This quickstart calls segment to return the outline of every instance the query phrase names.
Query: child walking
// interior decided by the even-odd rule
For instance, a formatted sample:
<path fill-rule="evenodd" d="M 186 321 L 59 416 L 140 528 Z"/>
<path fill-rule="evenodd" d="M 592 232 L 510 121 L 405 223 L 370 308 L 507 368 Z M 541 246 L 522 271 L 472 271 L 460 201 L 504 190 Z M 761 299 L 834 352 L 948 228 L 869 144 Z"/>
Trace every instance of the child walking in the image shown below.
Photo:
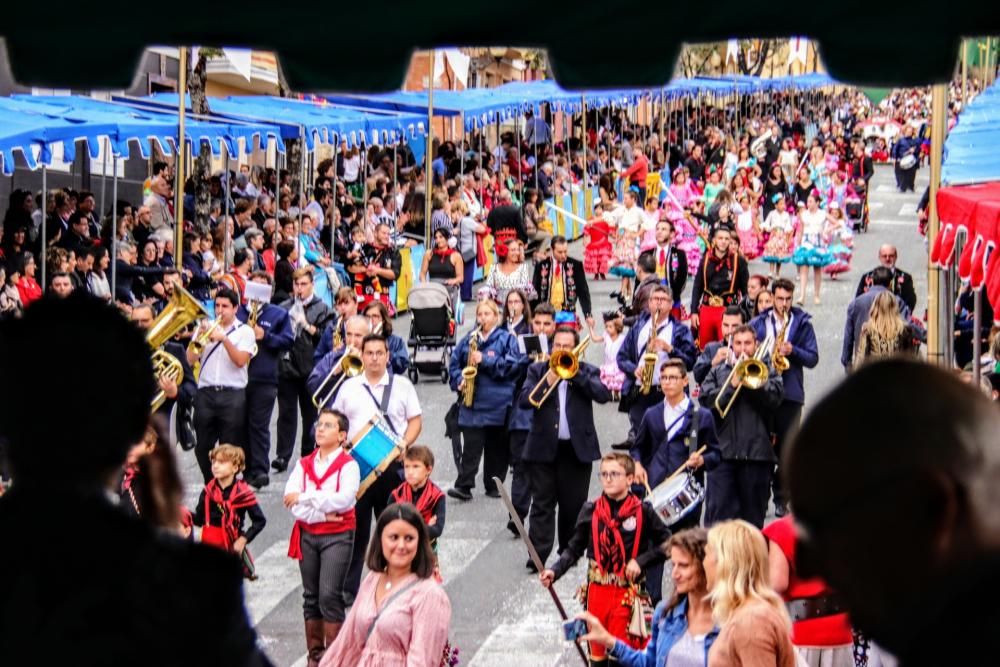
<path fill-rule="evenodd" d="M 244 567 L 244 575 L 254 579 L 253 565 L 246 547 L 264 528 L 266 520 L 252 489 L 245 481 L 236 477 L 245 467 L 245 454 L 241 447 L 228 444 L 220 444 L 209 453 L 213 478 L 206 485 L 192 514 L 193 525 L 201 527 L 201 541 L 232 552 L 241 557 Z M 250 520 L 250 527 L 244 530 L 244 523 L 248 516 Z"/>
<path fill-rule="evenodd" d="M 620 400 L 621 391 L 625 377 L 624 373 L 619 368 L 617 362 L 617 355 L 624 341 L 623 331 L 625 322 L 615 313 L 605 313 L 604 318 L 604 325 L 607 336 L 597 335 L 592 328 L 590 331 L 592 343 L 604 343 L 604 360 L 600 368 L 600 380 L 612 393 L 612 398 L 616 401 Z"/>
<path fill-rule="evenodd" d="M 589 560 L 586 590 L 586 610 L 598 618 L 609 632 L 634 648 L 643 648 L 649 639 L 629 634 L 633 597 L 645 595 L 644 572 L 651 566 L 664 562 L 666 556 L 661 546 L 670 536 L 670 532 L 650 505 L 643 502 L 631 492 L 635 469 L 634 460 L 625 453 L 611 452 L 601 458 L 600 476 L 603 493 L 594 501 L 586 503 L 581 511 L 572 537 L 555 564 L 540 574 L 541 583 L 548 588 L 585 554 Z M 607 666 L 606 649 L 602 644 L 590 643 L 591 665 Z"/>
<path fill-rule="evenodd" d="M 344 585 L 351 559 L 356 524 L 354 507 L 360 483 L 360 469 L 356 461 L 344 448 L 349 428 L 348 418 L 342 413 L 328 408 L 319 412 L 315 427 L 316 450 L 296 463 L 284 488 L 284 503 L 296 520 L 291 533 L 288 556 L 298 560 L 303 586 L 303 612 L 309 665 L 316 665 L 338 635 L 345 618 Z"/>

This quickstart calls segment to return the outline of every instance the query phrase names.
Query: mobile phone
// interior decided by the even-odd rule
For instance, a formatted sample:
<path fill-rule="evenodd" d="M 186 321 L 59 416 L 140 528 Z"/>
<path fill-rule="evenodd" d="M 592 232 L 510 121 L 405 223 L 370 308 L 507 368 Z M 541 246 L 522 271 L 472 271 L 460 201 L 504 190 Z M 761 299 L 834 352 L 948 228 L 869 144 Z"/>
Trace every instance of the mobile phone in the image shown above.
<path fill-rule="evenodd" d="M 587 624 L 583 619 L 572 619 L 563 623 L 562 626 L 565 641 L 575 641 L 589 632 Z"/>

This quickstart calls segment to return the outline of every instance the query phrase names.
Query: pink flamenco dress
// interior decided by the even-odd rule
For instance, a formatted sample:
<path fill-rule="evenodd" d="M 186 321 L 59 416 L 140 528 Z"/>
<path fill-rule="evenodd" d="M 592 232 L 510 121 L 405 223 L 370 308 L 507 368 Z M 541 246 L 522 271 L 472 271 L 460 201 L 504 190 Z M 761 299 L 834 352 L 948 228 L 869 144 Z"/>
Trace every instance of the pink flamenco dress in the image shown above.
<path fill-rule="evenodd" d="M 689 180 L 681 185 L 674 183 L 669 188 L 669 193 L 663 205 L 666 210 L 666 217 L 673 223 L 676 233 L 675 243 L 677 248 L 686 254 L 690 273 L 693 275 L 699 265 L 703 252 L 703 247 L 699 234 L 700 226 L 688 219 L 684 213 L 684 209 L 701 196 Z"/>
<path fill-rule="evenodd" d="M 625 379 L 625 374 L 619 368 L 617 362 L 617 355 L 625 339 L 625 335 L 619 334 L 618 339 L 612 340 L 609 335 L 605 337 L 604 348 L 604 361 L 600 368 L 600 377 L 601 381 L 608 390 L 616 394 L 620 393 Z"/>
<path fill-rule="evenodd" d="M 849 271 L 853 250 L 853 235 L 850 226 L 841 221 L 838 227 L 832 230 L 828 230 L 829 250 L 834 261 L 824 267 L 823 271 L 834 279 L 839 275 Z"/>
<path fill-rule="evenodd" d="M 363 581 L 357 597 L 336 640 L 327 650 L 320 662 L 320 667 L 435 667 L 441 665 L 448 639 L 451 614 L 450 601 L 443 587 L 432 577 L 421 580 L 387 604 L 392 594 L 386 596 L 380 605 L 376 605 L 375 594 L 380 574 L 376 572 L 368 574 Z M 396 585 L 398 591 L 413 582 L 417 575 L 412 575 Z"/>
<path fill-rule="evenodd" d="M 761 238 L 754 226 L 753 215 L 750 211 L 746 211 L 738 215 L 736 222 L 736 228 L 740 243 L 740 248 L 743 255 L 749 260 L 755 259 L 761 255 L 762 251 L 762 247 Z"/>
<path fill-rule="evenodd" d="M 613 248 L 610 238 L 613 230 L 603 218 L 595 218 L 587 222 L 583 232 L 589 237 L 589 241 L 585 246 L 583 259 L 585 272 L 595 276 L 599 275 L 604 276 L 608 274 L 609 262 L 613 253 Z"/>

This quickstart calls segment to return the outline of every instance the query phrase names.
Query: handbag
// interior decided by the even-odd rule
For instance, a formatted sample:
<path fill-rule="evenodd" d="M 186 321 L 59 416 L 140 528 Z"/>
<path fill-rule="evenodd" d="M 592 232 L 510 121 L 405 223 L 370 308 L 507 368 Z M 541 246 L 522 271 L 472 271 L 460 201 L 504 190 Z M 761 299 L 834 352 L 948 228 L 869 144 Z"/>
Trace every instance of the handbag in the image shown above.
<path fill-rule="evenodd" d="M 628 628 L 628 635 L 642 639 L 647 639 L 651 633 L 651 621 L 653 613 L 653 609 L 650 596 L 633 584 L 631 587 L 631 613 Z"/>

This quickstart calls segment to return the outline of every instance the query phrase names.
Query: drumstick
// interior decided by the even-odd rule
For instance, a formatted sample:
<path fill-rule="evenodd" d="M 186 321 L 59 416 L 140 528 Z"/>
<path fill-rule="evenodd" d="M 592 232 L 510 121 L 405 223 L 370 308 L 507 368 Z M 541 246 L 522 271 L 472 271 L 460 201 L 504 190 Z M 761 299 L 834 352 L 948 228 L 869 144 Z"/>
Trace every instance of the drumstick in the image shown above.
<path fill-rule="evenodd" d="M 666 483 L 678 475 L 686 469 L 687 463 L 683 464 L 662 483 Z M 707 448 L 707 445 L 702 447 L 694 453 L 697 455 L 700 455 L 704 453 Z"/>

